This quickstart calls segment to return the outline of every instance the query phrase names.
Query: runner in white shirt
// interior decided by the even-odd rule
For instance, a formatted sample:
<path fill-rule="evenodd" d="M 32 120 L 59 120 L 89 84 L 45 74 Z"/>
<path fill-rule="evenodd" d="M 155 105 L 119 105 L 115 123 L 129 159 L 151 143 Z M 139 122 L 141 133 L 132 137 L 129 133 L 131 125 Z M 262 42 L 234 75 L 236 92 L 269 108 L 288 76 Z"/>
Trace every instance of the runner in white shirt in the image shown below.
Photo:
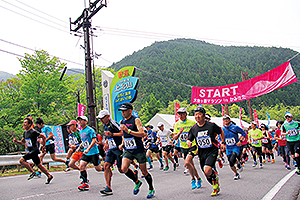
<path fill-rule="evenodd" d="M 165 160 L 166 166 L 164 170 L 165 171 L 167 171 L 169 169 L 168 162 L 169 164 L 168 159 L 173 163 L 173 169 L 175 172 L 176 168 L 176 164 L 173 158 L 172 157 L 172 152 L 171 154 L 173 140 L 172 139 L 171 137 L 173 133 L 172 132 L 171 130 L 168 130 L 164 128 L 164 124 L 161 122 L 159 122 L 157 126 L 159 128 L 159 132 L 158 130 L 157 135 L 159 139 L 161 142 L 163 151 L 162 152 L 163 156 Z"/>

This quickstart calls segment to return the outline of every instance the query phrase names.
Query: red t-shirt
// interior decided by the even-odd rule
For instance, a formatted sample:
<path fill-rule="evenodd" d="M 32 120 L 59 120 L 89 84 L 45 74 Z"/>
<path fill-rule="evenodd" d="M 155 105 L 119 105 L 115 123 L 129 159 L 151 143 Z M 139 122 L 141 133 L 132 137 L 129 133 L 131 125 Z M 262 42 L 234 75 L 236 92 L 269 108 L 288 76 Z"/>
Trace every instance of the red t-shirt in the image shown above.
<path fill-rule="evenodd" d="M 284 146 L 288 143 L 287 142 L 286 138 L 282 140 L 278 140 L 278 145 L 280 146 Z M 275 132 L 275 136 L 279 138 L 281 138 L 281 130 L 279 129 L 278 128 Z"/>

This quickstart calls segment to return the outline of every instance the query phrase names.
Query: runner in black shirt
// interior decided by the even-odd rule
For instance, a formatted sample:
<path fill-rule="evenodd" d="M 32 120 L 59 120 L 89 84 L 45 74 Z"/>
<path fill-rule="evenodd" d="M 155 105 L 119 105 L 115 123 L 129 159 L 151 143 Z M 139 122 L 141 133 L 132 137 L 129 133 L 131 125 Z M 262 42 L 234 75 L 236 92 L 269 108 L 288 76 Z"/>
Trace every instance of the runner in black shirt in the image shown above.
<path fill-rule="evenodd" d="M 190 147 L 195 138 L 198 146 L 198 154 L 201 168 L 205 175 L 209 183 L 213 184 L 213 191 L 210 195 L 214 196 L 218 194 L 220 190 L 218 179 L 218 177 L 215 173 L 213 168 L 217 159 L 218 153 L 218 142 L 216 139 L 217 134 L 221 134 L 222 144 L 221 148 L 224 149 L 225 147 L 225 140 L 224 133 L 221 128 L 214 123 L 209 122 L 205 120 L 205 116 L 206 110 L 202 107 L 198 107 L 194 110 L 195 114 L 195 119 L 197 123 L 190 129 L 188 136 L 187 145 Z"/>
<path fill-rule="evenodd" d="M 19 142 L 15 137 L 12 142 L 23 145 L 25 142 L 27 147 L 28 151 L 30 152 L 26 154 L 19 160 L 20 164 L 30 171 L 31 173 L 28 179 L 28 180 L 32 179 L 36 175 L 34 171 L 31 167 L 27 160 L 32 159 L 32 160 L 35 164 L 47 177 L 46 185 L 47 183 L 48 185 L 53 178 L 53 177 L 41 163 L 38 155 L 39 153 L 39 145 L 37 139 L 38 138 L 42 138 L 43 141 L 42 146 L 42 150 L 45 146 L 46 139 L 44 135 L 38 132 L 34 129 L 32 127 L 33 122 L 29 118 L 25 118 L 23 122 L 23 128 L 25 131 L 21 140 Z"/>

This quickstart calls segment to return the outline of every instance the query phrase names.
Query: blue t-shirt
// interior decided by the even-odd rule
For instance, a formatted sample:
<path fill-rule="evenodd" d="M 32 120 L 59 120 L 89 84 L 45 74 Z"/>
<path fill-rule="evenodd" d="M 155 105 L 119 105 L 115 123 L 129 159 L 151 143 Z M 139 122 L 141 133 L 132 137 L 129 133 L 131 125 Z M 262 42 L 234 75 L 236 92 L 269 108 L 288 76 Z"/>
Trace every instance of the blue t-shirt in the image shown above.
<path fill-rule="evenodd" d="M 84 151 L 89 147 L 92 142 L 92 141 L 93 138 L 97 138 L 95 131 L 91 127 L 87 126 L 87 127 L 81 130 L 80 131 L 80 136 L 82 141 L 82 145 L 84 149 Z M 97 145 L 95 144 L 89 151 L 87 154 L 83 153 L 88 156 L 98 154 L 99 152 Z"/>
<path fill-rule="evenodd" d="M 150 129 L 151 130 L 147 131 L 147 136 L 148 140 L 150 143 L 150 148 L 154 148 L 158 147 L 158 145 L 154 143 L 158 142 L 157 141 L 157 133 L 154 131 Z"/>
<path fill-rule="evenodd" d="M 232 124 L 228 125 L 230 126 L 222 127 L 223 132 L 224 132 L 226 147 L 226 151 L 227 155 L 230 155 L 232 151 L 237 152 L 235 153 L 239 154 L 240 147 L 236 145 L 239 141 L 239 137 L 243 136 L 244 137 L 245 137 L 245 133 L 243 129 L 238 126 Z"/>
<path fill-rule="evenodd" d="M 52 131 L 53 130 L 49 127 L 45 125 L 44 126 L 41 130 L 41 132 L 45 135 L 46 139 L 47 139 Z M 54 143 L 54 139 L 52 138 L 48 140 L 45 145 L 49 145 Z"/>
<path fill-rule="evenodd" d="M 122 144 L 122 136 L 116 136 L 110 137 L 112 136 L 106 136 L 106 137 L 108 141 L 109 148 L 108 151 L 119 148 L 117 147 Z M 104 131 L 110 131 L 112 133 L 119 133 L 121 130 L 120 125 L 119 127 L 118 123 L 111 119 L 110 120 L 108 124 L 104 124 Z"/>

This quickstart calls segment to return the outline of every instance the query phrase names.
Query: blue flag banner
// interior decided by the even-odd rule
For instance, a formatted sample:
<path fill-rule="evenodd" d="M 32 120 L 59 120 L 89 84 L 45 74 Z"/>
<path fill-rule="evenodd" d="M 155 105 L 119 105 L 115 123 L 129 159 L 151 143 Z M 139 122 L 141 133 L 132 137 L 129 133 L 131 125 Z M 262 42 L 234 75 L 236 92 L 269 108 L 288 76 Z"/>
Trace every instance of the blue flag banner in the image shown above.
<path fill-rule="evenodd" d="M 268 125 L 269 128 L 270 122 L 270 116 L 267 110 Z"/>

